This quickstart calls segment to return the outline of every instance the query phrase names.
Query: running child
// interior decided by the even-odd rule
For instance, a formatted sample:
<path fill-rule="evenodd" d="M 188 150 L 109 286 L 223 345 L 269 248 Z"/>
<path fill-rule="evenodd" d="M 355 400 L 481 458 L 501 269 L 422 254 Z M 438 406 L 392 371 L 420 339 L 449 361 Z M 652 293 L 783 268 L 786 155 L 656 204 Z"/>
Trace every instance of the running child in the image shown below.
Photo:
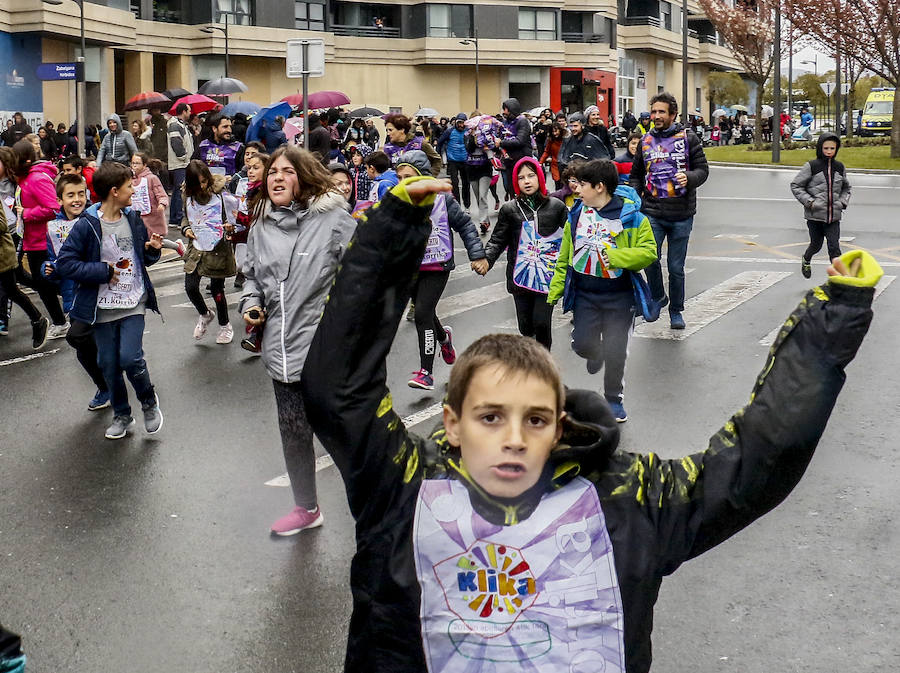
<path fill-rule="evenodd" d="M 165 215 L 166 209 L 169 205 L 169 198 L 158 176 L 152 171 L 155 165 L 162 166 L 160 161 L 143 152 L 138 152 L 133 155 L 130 162 L 133 175 L 133 187 L 132 206 L 140 215 L 149 233 L 156 233 L 163 237 L 163 248 L 175 250 L 181 258 L 185 253 L 185 247 L 181 239 L 173 241 L 165 238 L 168 231 L 168 225 Z"/>
<path fill-rule="evenodd" d="M 60 276 L 76 281 L 77 289 L 71 312 L 72 321 L 93 325 L 99 364 L 107 388 L 110 392 L 114 418 L 104 435 L 108 439 L 122 439 L 134 423 L 123 374 L 127 375 L 143 411 L 145 432 L 155 435 L 163 426 L 163 417 L 142 349 L 146 309 L 159 313 L 155 292 L 146 267 L 159 260 L 163 237 L 148 232 L 136 211 L 130 207 L 133 190 L 131 171 L 119 162 L 110 161 L 100 165 L 94 176 L 94 188 L 101 201 L 84 212 L 72 228 L 61 249 L 56 264 Z"/>
<path fill-rule="evenodd" d="M 628 419 L 624 407 L 624 376 L 628 345 L 635 314 L 634 292 L 632 272 L 638 272 L 657 259 L 656 245 L 649 219 L 640 213 L 638 204 L 632 198 L 617 196 L 618 172 L 613 161 L 602 159 L 579 164 L 576 168 L 580 199 L 570 211 L 547 301 L 554 305 L 562 297 L 564 313 L 575 311 L 571 345 L 575 353 L 587 360 L 587 370 L 591 375 L 604 368 L 604 395 L 618 423 Z"/>
<path fill-rule="evenodd" d="M 857 250 L 836 261 L 828 282 L 807 294 L 775 342 L 748 404 L 711 437 L 707 448 L 675 461 L 616 450 L 619 434 L 609 408 L 598 393 L 566 389 L 551 355 L 535 341 L 516 335 L 488 335 L 462 353 L 451 374 L 441 428 L 427 438 L 410 435 L 392 404 L 385 364 L 432 226 L 427 216 L 435 193 L 450 186 L 422 179 L 404 181 L 366 214 L 344 258 L 311 347 L 301 385 L 312 427 L 342 474 L 358 541 L 350 578 L 353 601 L 344 669 L 347 673 L 516 670 L 567 673 L 575 670 L 645 673 L 650 670 L 654 609 L 663 577 L 744 528 L 783 501 L 799 481 L 814 452 L 845 379 L 844 369 L 858 350 L 872 318 L 870 306 L 881 270 L 869 254 Z"/>
<path fill-rule="evenodd" d="M 227 235 L 234 244 L 235 255 L 238 271 L 242 279 L 239 287 L 243 288 L 243 269 L 246 259 L 249 232 L 254 222 L 252 214 L 256 209 L 256 205 L 261 197 L 261 191 L 263 180 L 265 176 L 265 167 L 270 159 L 269 154 L 256 152 L 248 157 L 245 162 L 246 182 L 242 179 L 238 185 L 237 194 L 239 202 L 235 225 Z M 241 340 L 241 347 L 251 353 L 257 353 L 261 352 L 262 328 L 249 325 L 245 325 L 246 337 Z M 226 225 L 227 233 L 230 225 Z M 235 282 L 237 288 L 237 276 Z"/>
<path fill-rule="evenodd" d="M 562 242 L 568 211 L 563 202 L 547 195 L 544 172 L 537 161 L 529 156 L 518 160 L 513 169 L 513 187 L 517 198 L 501 206 L 496 226 L 485 248 L 486 259 L 491 268 L 503 252 L 507 251 L 507 289 L 514 299 L 519 332 L 524 336 L 533 338 L 550 351 L 551 341 L 553 305 L 546 301 Z"/>
<path fill-rule="evenodd" d="M 849 205 L 851 187 L 843 164 L 835 159 L 841 144 L 840 138 L 834 133 L 826 132 L 819 136 L 816 149 L 817 158 L 807 162 L 791 182 L 792 193 L 803 206 L 810 242 L 801 259 L 801 271 L 804 278 L 811 278 L 811 258 L 822 249 L 823 240 L 827 240 L 829 260 L 840 256 L 840 222 L 843 212 Z"/>
<path fill-rule="evenodd" d="M 372 202 L 378 201 L 387 191 L 398 183 L 397 175 L 395 171 L 391 166 L 391 160 L 385 152 L 379 151 L 374 151 L 365 158 L 365 164 L 367 168 L 367 174 L 372 183 L 369 194 L 368 200 Z"/>
<path fill-rule="evenodd" d="M 229 318 L 225 287 L 226 278 L 235 276 L 237 269 L 231 244 L 225 237 L 225 225 L 228 220 L 223 192 L 226 182 L 225 175 L 213 175 L 205 163 L 199 160 L 191 160 L 185 172 L 185 180 L 183 188 L 185 215 L 181 233 L 189 239 L 187 250 L 184 255 L 185 289 L 187 296 L 199 313 L 198 321 L 193 332 L 194 339 L 199 340 L 204 337 L 211 322 L 218 316 L 219 330 L 215 340 L 217 344 L 226 345 L 232 342 L 234 334 Z M 209 278 L 216 310 L 215 314 L 208 308 L 200 289 L 201 277 Z"/>

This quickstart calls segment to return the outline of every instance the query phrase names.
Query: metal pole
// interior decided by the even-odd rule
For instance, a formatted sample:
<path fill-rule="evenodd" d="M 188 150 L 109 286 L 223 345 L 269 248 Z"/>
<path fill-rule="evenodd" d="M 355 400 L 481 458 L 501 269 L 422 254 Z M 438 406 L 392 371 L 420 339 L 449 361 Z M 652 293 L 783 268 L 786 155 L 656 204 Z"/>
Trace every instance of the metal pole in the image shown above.
<path fill-rule="evenodd" d="M 835 61 L 836 65 L 835 72 L 835 132 L 840 138 L 841 134 L 841 88 L 842 76 L 841 78 L 840 41 L 838 37 L 838 47 L 835 56 Z"/>
<path fill-rule="evenodd" d="M 475 60 L 475 73 L 476 77 L 475 82 L 475 109 L 480 111 L 479 102 L 479 50 L 478 33 L 477 29 L 474 29 Z"/>
<path fill-rule="evenodd" d="M 77 0 L 80 10 L 80 55 L 76 60 L 80 65 L 80 75 L 76 81 L 76 119 L 78 126 L 76 129 L 77 133 L 77 153 L 80 158 L 85 156 L 86 127 L 85 116 L 85 104 L 86 86 L 85 82 L 86 76 L 84 70 L 86 66 L 86 47 L 84 9 L 84 0 Z"/>
<path fill-rule="evenodd" d="M 792 62 L 793 56 L 793 26 L 791 25 L 789 32 L 789 36 L 788 40 L 789 44 L 789 63 L 788 74 L 789 84 L 787 97 L 788 113 L 792 118 L 793 108 L 792 88 L 793 84 Z"/>
<path fill-rule="evenodd" d="M 685 126 L 689 126 L 689 111 L 688 86 L 688 7 L 687 0 L 683 0 L 682 9 L 682 61 L 683 65 L 682 82 L 682 122 Z"/>
<path fill-rule="evenodd" d="M 302 139 L 304 148 L 308 149 L 309 118 L 308 99 L 309 60 L 309 42 L 305 40 L 302 43 L 302 69 L 303 109 L 303 130 Z"/>
<path fill-rule="evenodd" d="M 781 135 L 780 130 L 781 102 L 781 20 L 780 1 L 775 6 L 775 29 L 773 50 L 775 62 L 775 68 L 773 86 L 773 114 L 771 118 L 770 125 L 772 132 L 772 161 L 776 164 L 780 163 Z M 763 120 L 757 120 L 761 124 Z"/>
<path fill-rule="evenodd" d="M 228 20 L 228 15 L 227 12 L 224 16 L 224 23 L 225 27 L 224 31 L 225 39 L 225 78 L 229 77 L 229 68 L 230 62 L 229 43 Z"/>

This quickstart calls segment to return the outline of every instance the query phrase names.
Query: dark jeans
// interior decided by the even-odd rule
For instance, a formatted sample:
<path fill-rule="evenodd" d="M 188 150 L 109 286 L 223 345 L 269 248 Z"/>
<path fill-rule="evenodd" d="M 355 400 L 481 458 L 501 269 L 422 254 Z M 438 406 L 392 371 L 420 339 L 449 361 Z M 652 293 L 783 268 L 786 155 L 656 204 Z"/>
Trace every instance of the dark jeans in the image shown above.
<path fill-rule="evenodd" d="M 66 321 L 57 293 L 57 287 L 45 277 L 41 271 L 41 266 L 48 257 L 47 250 L 41 251 L 26 251 L 26 255 L 31 273 L 33 286 L 44 304 L 52 321 L 56 325 L 63 325 Z"/>
<path fill-rule="evenodd" d="M 193 273 L 185 275 L 185 286 L 186 294 L 201 316 L 206 315 L 209 311 L 200 288 L 201 277 L 196 270 Z M 221 278 L 212 278 L 210 281 L 210 289 L 212 293 L 217 311 L 218 323 L 223 326 L 229 323 L 228 309 L 224 291 L 225 285 L 225 279 Z"/>
<path fill-rule="evenodd" d="M 98 364 L 98 351 L 94 335 L 94 326 L 74 319 L 66 336 L 66 340 L 75 351 L 77 359 L 100 391 L 107 391 L 108 387 L 104 377 L 103 371 Z"/>
<path fill-rule="evenodd" d="M 455 199 L 459 202 L 463 204 L 465 208 L 469 208 L 471 202 L 468 165 L 465 161 L 458 161 L 448 160 L 447 165 L 447 169 L 451 180 L 452 192 Z M 460 193 L 460 178 L 462 185 L 462 196 Z"/>
<path fill-rule="evenodd" d="M 171 225 L 181 225 L 183 218 L 183 207 L 182 186 L 184 182 L 186 169 L 183 168 L 179 169 L 174 169 L 169 171 L 169 176 L 171 183 L 171 193 L 169 223 Z"/>
<path fill-rule="evenodd" d="M 111 403 L 115 416 L 131 416 L 131 409 L 123 375 L 127 376 L 141 405 L 153 404 L 155 400 L 155 391 L 150 379 L 142 348 L 142 340 L 145 322 L 143 315 L 135 315 L 107 323 L 99 323 L 94 326 L 94 334 L 98 355 L 98 364 L 101 369 L 108 389 L 111 393 Z"/>
<path fill-rule="evenodd" d="M 669 287 L 669 313 L 677 313 L 684 311 L 685 287 L 685 275 L 684 268 L 693 221 L 693 216 L 683 220 L 672 221 L 648 216 L 656 240 L 658 257 L 661 257 L 662 242 L 668 239 L 667 260 Z M 663 282 L 661 265 L 658 259 L 646 268 L 647 279 L 654 299 L 661 301 L 667 296 Z"/>
<path fill-rule="evenodd" d="M 444 328 L 436 314 L 436 306 L 449 279 L 450 271 L 420 271 L 412 295 L 413 302 L 415 306 L 415 321 L 418 337 L 421 368 L 432 374 L 434 363 L 437 343 L 445 341 L 447 337 Z"/>
<path fill-rule="evenodd" d="M 840 236 L 840 221 L 828 223 L 821 221 L 807 220 L 807 225 L 810 239 L 810 243 L 802 258 L 808 262 L 822 249 L 823 241 L 827 239 L 827 247 L 829 260 L 841 255 L 839 240 Z"/>
<path fill-rule="evenodd" d="M 26 295 L 20 289 L 17 284 L 14 269 L 10 269 L 0 274 L 0 321 L 7 322 L 9 318 L 9 302 L 13 302 L 22 308 L 32 322 L 39 320 L 41 315 Z"/>
<path fill-rule="evenodd" d="M 547 303 L 547 295 L 528 291 L 512 294 L 515 305 L 519 332 L 522 336 L 531 337 L 550 350 L 552 341 L 551 337 L 553 305 Z"/>
<path fill-rule="evenodd" d="M 634 319 L 634 303 L 633 294 L 629 292 L 597 293 L 576 292 L 574 306 L 574 327 L 572 333 L 572 347 L 574 352 L 585 359 L 601 362 L 604 370 L 604 393 L 607 400 L 621 402 L 623 398 L 625 365 L 627 356 L 628 343 Z"/>
<path fill-rule="evenodd" d="M 312 511 L 317 505 L 315 452 L 313 441 L 313 433 L 306 416 L 304 404 L 300 389 L 300 383 L 284 383 L 273 379 L 279 427 L 286 466 L 296 505 Z"/>

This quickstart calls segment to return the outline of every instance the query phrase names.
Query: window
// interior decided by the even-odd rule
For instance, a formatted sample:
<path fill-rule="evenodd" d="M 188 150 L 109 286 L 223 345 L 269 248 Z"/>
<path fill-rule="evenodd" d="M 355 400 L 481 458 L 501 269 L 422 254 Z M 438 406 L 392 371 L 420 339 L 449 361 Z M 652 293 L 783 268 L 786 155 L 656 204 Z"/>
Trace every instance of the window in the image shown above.
<path fill-rule="evenodd" d="M 657 59 L 656 71 L 657 93 L 661 93 L 665 91 L 666 75 L 665 61 L 662 57 Z"/>
<path fill-rule="evenodd" d="M 634 111 L 635 107 L 635 85 L 636 81 L 635 70 L 635 63 L 634 59 L 621 57 L 619 61 L 617 80 L 618 96 L 617 110 L 622 114 L 628 110 Z"/>
<path fill-rule="evenodd" d="M 672 12 L 670 3 L 664 0 L 659 3 L 660 19 L 660 26 L 667 30 L 672 30 Z"/>
<path fill-rule="evenodd" d="M 695 107 L 697 111 L 702 110 L 702 89 L 699 87 L 695 87 Z"/>
<path fill-rule="evenodd" d="M 251 0 L 217 0 L 216 22 L 224 22 L 227 15 L 229 23 L 239 25 L 253 25 L 252 6 Z"/>
<path fill-rule="evenodd" d="M 140 0 L 130 0 L 130 12 L 138 19 L 142 19 L 141 15 L 142 11 L 141 4 L 142 4 Z"/>
<path fill-rule="evenodd" d="M 322 4 L 306 2 L 301 0 L 295 1 L 295 28 L 303 30 L 325 31 L 325 26 L 324 12 L 325 6 Z"/>
<path fill-rule="evenodd" d="M 472 36 L 471 5 L 427 4 L 428 24 L 427 36 L 432 37 L 446 37 L 467 38 Z"/>
<path fill-rule="evenodd" d="M 519 9 L 519 39 L 554 40 L 558 39 L 557 32 L 557 12 L 554 10 L 545 10 Z"/>

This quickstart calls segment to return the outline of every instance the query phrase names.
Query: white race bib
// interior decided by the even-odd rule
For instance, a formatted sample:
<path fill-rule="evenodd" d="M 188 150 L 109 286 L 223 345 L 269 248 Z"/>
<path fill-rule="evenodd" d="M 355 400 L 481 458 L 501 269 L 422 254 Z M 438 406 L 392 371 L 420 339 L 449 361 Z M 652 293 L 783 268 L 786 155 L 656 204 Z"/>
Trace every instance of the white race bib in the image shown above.
<path fill-rule="evenodd" d="M 249 188 L 249 178 L 241 178 L 238 182 L 235 191 L 235 195 L 239 200 L 239 206 L 238 211 L 243 214 L 248 214 L 247 196 L 247 192 Z"/>
<path fill-rule="evenodd" d="M 152 209 L 148 182 L 146 178 L 142 178 L 134 188 L 132 199 L 132 208 L 136 210 L 139 214 L 144 215 L 150 214 Z"/>
<path fill-rule="evenodd" d="M 624 619 L 612 547 L 595 487 L 585 479 L 577 478 L 563 488 L 545 495 L 528 520 L 512 526 L 493 525 L 474 512 L 466 486 L 454 480 L 425 480 L 420 487 L 413 533 L 417 574 L 421 589 L 421 618 L 423 642 L 429 673 L 492 673 L 499 670 L 520 670 L 535 673 L 586 671 L 621 673 L 625 670 L 623 635 Z"/>
<path fill-rule="evenodd" d="M 605 248 L 616 248 L 615 236 L 623 231 L 623 223 L 619 220 L 608 220 L 592 209 L 584 206 L 577 222 L 572 260 L 572 266 L 577 272 L 590 276 L 605 278 L 618 278 L 623 274 L 623 270 L 610 268 L 605 262 L 601 251 Z"/>
<path fill-rule="evenodd" d="M 196 203 L 193 199 L 189 199 L 186 208 L 189 225 L 195 236 L 193 246 L 202 251 L 212 251 L 223 237 L 224 233 L 224 225 L 222 215 L 222 199 L 218 196 L 213 196 L 208 204 L 202 205 Z"/>
<path fill-rule="evenodd" d="M 143 278 L 137 267 L 133 246 L 130 241 L 121 243 L 111 234 L 103 237 L 101 248 L 101 261 L 116 267 L 119 272 L 119 280 L 115 283 L 104 283 L 99 286 L 97 308 L 102 309 L 128 309 L 136 307 L 144 294 Z"/>
<path fill-rule="evenodd" d="M 68 236 L 77 219 L 73 220 L 53 220 L 48 223 L 48 239 L 55 255 L 58 256 L 61 248 Z"/>

